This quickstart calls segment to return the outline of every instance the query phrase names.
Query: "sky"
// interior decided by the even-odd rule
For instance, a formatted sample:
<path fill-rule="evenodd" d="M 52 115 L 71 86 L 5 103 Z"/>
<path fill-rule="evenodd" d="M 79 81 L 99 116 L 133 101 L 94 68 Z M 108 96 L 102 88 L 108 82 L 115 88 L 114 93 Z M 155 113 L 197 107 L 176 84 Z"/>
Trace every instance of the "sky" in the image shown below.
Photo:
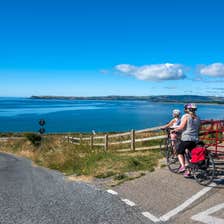
<path fill-rule="evenodd" d="M 119 95 L 146 96 L 151 95 L 201 95 L 224 96 L 224 0 L 75 0 L 32 0 L 8 0 L 0 2 L 0 96 L 21 96 L 28 97 L 34 95 L 69 96 L 96 96 Z"/>

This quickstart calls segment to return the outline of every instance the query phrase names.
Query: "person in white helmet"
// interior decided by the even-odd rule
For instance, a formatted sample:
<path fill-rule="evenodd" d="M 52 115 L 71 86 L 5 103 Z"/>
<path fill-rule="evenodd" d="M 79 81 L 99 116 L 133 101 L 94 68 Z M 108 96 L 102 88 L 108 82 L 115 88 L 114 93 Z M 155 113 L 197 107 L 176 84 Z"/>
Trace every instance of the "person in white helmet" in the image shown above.
<path fill-rule="evenodd" d="M 180 110 L 176 109 L 175 108 L 172 112 L 173 119 L 171 119 L 171 121 L 169 123 L 162 127 L 162 129 L 170 128 L 174 129 L 178 127 L 179 127 L 180 123 L 181 123 L 181 119 L 180 117 L 181 113 Z M 173 132 L 171 129 L 170 133 L 170 137 L 172 141 L 172 144 L 175 150 L 175 143 L 177 138 L 179 134 L 178 132 Z"/>
<path fill-rule="evenodd" d="M 180 116 L 181 114 L 180 110 L 176 109 L 175 108 L 172 112 L 173 119 L 171 119 L 171 121 L 167 124 L 163 126 L 163 129 L 170 127 L 168 128 L 174 128 L 179 126 L 181 122 Z"/>

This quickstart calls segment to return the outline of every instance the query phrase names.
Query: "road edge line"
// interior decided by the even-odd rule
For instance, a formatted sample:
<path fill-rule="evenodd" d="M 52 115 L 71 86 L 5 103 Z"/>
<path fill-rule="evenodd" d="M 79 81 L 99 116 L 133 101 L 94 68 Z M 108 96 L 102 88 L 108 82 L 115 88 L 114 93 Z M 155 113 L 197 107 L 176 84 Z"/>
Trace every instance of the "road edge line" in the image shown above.
<path fill-rule="evenodd" d="M 158 218 L 150 213 L 148 212 L 142 212 L 142 215 L 154 222 L 154 223 L 162 221 L 159 219 L 161 218 Z"/>
<path fill-rule="evenodd" d="M 215 186 L 217 185 L 214 183 L 213 183 L 208 186 L 204 188 L 200 191 L 198 192 L 194 195 L 179 206 L 170 211 L 164 215 L 160 217 L 160 220 L 163 221 L 168 221 L 169 219 L 185 209 L 186 208 L 191 204 L 204 195 L 209 191 Z"/>

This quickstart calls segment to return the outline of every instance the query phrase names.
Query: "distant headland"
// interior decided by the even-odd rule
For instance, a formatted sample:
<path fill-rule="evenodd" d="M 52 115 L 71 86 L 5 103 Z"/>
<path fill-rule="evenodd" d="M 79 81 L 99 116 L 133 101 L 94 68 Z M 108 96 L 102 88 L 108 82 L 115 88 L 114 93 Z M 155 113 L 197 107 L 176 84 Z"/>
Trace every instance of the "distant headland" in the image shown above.
<path fill-rule="evenodd" d="M 168 95 L 148 96 L 126 96 L 112 95 L 110 96 L 90 96 L 86 97 L 74 96 L 32 96 L 29 98 L 34 99 L 43 99 L 56 100 L 54 99 L 61 100 L 141 100 L 155 102 L 184 103 L 190 102 L 197 103 L 207 103 L 220 104 L 224 104 L 224 97 L 209 96 L 189 95 Z"/>

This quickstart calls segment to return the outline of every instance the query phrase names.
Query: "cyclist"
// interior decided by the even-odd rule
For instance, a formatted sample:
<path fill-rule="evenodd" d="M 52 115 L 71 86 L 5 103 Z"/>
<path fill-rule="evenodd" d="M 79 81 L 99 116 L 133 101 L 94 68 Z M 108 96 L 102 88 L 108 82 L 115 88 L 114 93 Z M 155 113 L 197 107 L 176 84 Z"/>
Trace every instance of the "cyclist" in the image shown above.
<path fill-rule="evenodd" d="M 181 114 L 180 110 L 176 109 L 175 108 L 172 112 L 173 119 L 167 124 L 166 125 L 162 127 L 162 131 L 163 130 L 167 128 L 175 129 L 175 128 L 179 126 L 181 122 L 180 115 Z M 175 146 L 175 142 L 178 136 L 178 132 L 175 132 L 171 130 L 170 132 L 170 136 L 172 143 L 173 146 L 175 151 L 176 151 Z"/>
<path fill-rule="evenodd" d="M 179 133 L 173 131 L 173 129 L 179 126 L 181 122 L 180 117 L 180 110 L 176 109 L 175 108 L 172 112 L 173 118 L 168 124 L 164 125 L 161 129 L 163 130 L 167 128 L 171 128 L 171 130 L 169 130 L 170 137 L 172 146 L 173 146 L 174 152 L 175 155 L 176 153 L 176 141 L 179 134 Z"/>
<path fill-rule="evenodd" d="M 181 120 L 181 124 L 173 130 L 176 132 L 178 131 L 182 131 L 181 136 L 181 142 L 177 150 L 178 158 L 181 165 L 181 166 L 178 171 L 179 173 L 186 171 L 184 174 L 185 177 L 188 177 L 190 174 L 189 170 L 186 170 L 185 159 L 185 151 L 186 149 L 190 151 L 195 147 L 197 142 L 198 142 L 198 138 L 200 126 L 200 119 L 196 114 L 197 107 L 195 103 L 190 103 L 185 106 L 186 108 L 186 114 L 183 115 Z"/>

